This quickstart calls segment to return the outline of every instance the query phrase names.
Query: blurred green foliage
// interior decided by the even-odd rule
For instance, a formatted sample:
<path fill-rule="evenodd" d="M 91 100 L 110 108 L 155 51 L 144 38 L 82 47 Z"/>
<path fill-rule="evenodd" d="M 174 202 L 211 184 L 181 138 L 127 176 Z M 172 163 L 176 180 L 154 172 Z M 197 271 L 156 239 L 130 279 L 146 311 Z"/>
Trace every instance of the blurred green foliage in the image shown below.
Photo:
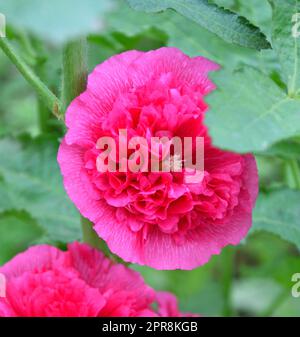
<path fill-rule="evenodd" d="M 229 247 L 203 267 L 190 271 L 159 271 L 139 266 L 131 266 L 142 273 L 148 283 L 157 289 L 173 291 L 179 298 L 181 309 L 205 315 L 224 315 L 229 302 L 232 315 L 286 315 L 300 316 L 300 299 L 291 297 L 292 275 L 300 270 L 300 185 L 296 178 L 300 176 L 300 133 L 295 134 L 297 120 L 294 114 L 285 135 L 276 138 L 268 123 L 260 130 L 256 128 L 249 130 L 254 135 L 238 133 L 239 129 L 231 129 L 239 141 L 228 139 L 225 128 L 232 128 L 232 121 L 242 121 L 244 108 L 249 110 L 248 118 L 260 112 L 255 104 L 260 95 L 264 100 L 270 91 L 277 93 L 286 90 L 287 86 L 277 54 L 271 49 L 262 52 L 231 44 L 174 11 L 168 10 L 157 14 L 136 12 L 124 1 L 114 1 L 114 6 L 95 1 L 83 2 L 80 8 L 70 5 L 68 0 L 56 2 L 34 1 L 0 1 L 0 9 L 8 9 L 8 37 L 20 54 L 57 96 L 61 94 L 61 74 L 62 42 L 77 33 L 88 34 L 88 63 L 90 70 L 110 56 L 129 49 L 148 50 L 167 45 L 178 47 L 190 56 L 203 55 L 220 63 L 224 69 L 224 75 L 215 74 L 217 82 L 223 80 L 223 87 L 233 91 L 233 96 L 225 98 L 216 92 L 216 99 L 209 101 L 214 108 L 214 102 L 220 101 L 220 110 L 225 101 L 229 104 L 233 99 L 239 103 L 241 116 L 237 116 L 233 111 L 210 110 L 212 130 L 228 148 L 240 147 L 241 151 L 256 150 L 260 180 L 260 197 L 254 215 L 254 224 L 250 235 L 237 247 Z M 79 215 L 63 190 L 61 177 L 56 162 L 56 154 L 59 142 L 64 133 L 64 125 L 56 120 L 38 99 L 33 91 L 4 55 L 0 51 L 0 264 L 4 263 L 17 253 L 36 243 L 45 242 L 64 247 L 68 241 L 81 240 Z M 271 8 L 267 0 L 210 0 L 215 3 L 246 17 L 250 22 L 258 26 L 271 42 L 272 35 Z M 224 276 L 228 263 L 227 254 L 232 253 L 233 272 L 229 285 Z M 259 76 L 249 77 L 241 76 L 240 70 L 246 67 Z M 59 8 L 59 15 L 51 18 L 51 26 L 46 19 L 55 8 Z M 264 92 L 255 91 L 258 77 L 262 79 Z M 228 81 L 229 74 L 241 78 L 244 83 Z M 245 96 L 234 96 L 241 85 L 245 86 Z M 96 18 L 101 28 L 89 26 Z M 78 25 L 78 17 L 88 18 Z M 283 118 L 286 124 L 289 113 Z"/>

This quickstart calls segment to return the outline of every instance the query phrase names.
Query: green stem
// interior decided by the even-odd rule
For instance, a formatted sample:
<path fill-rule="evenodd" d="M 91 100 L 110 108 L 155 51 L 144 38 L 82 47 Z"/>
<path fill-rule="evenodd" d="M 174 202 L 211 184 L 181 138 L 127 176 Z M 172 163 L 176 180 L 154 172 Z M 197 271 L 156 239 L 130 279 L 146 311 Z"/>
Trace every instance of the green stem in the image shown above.
<path fill-rule="evenodd" d="M 86 39 L 83 38 L 78 40 L 67 43 L 64 48 L 63 53 L 63 69 L 62 92 L 62 97 L 64 109 L 65 110 L 72 100 L 79 95 L 85 90 L 87 81 L 87 44 Z M 107 253 L 109 252 L 103 241 L 98 236 L 94 230 L 93 225 L 88 219 L 81 217 L 81 221 L 83 241 L 94 247 L 99 249 Z"/>
<path fill-rule="evenodd" d="M 300 189 L 300 169 L 298 161 L 295 159 L 291 159 L 287 161 L 285 165 L 285 169 L 286 179 L 288 184 L 290 188 L 299 189 Z"/>
<path fill-rule="evenodd" d="M 9 43 L 6 38 L 0 38 L 0 47 L 7 56 L 16 67 L 23 76 L 28 82 L 36 91 L 40 98 L 44 103 L 52 112 L 58 119 L 62 119 L 61 108 L 61 102 L 48 88 L 38 77 L 32 70 L 15 51 Z"/>
<path fill-rule="evenodd" d="M 231 299 L 232 291 L 232 284 L 234 272 L 234 263 L 235 253 L 233 248 L 231 247 L 227 247 L 227 248 L 223 250 L 221 262 L 222 264 L 223 275 L 222 273 L 223 296 L 224 300 L 223 314 L 225 317 L 229 317 L 234 315 L 233 309 L 232 306 L 232 297 Z"/>
<path fill-rule="evenodd" d="M 65 110 L 72 100 L 79 95 L 85 90 L 87 81 L 87 43 L 85 38 L 83 38 L 78 40 L 67 43 L 63 51 L 63 86 L 62 98 L 64 109 Z"/>
<path fill-rule="evenodd" d="M 85 90 L 87 82 L 87 44 L 86 39 L 81 39 L 69 43 L 64 47 L 63 56 L 63 82 L 62 86 L 63 104 L 65 110 L 70 103 L 70 102 Z M 125 263 L 116 256 L 111 253 L 106 244 L 97 234 L 93 228 L 93 224 L 87 219 L 81 216 L 81 221 L 83 241 L 91 246 L 100 250 L 107 256 L 116 262 Z"/>

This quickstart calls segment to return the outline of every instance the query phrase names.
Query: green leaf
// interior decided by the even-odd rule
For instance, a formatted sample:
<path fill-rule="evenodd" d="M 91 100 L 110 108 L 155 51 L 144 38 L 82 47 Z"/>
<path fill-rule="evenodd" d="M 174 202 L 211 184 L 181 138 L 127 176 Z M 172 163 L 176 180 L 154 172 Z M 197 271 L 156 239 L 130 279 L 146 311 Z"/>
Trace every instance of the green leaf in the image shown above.
<path fill-rule="evenodd" d="M 220 6 L 230 10 L 248 19 L 252 23 L 256 26 L 260 28 L 263 33 L 269 38 L 271 34 L 271 28 L 272 10 L 268 0 L 253 0 L 249 1 L 239 0 L 209 0 L 219 6 Z"/>
<path fill-rule="evenodd" d="M 273 6 L 272 35 L 272 45 L 278 56 L 282 69 L 285 81 L 288 87 L 290 97 L 291 96 L 295 96 L 300 94 L 300 0 L 272 0 Z"/>
<path fill-rule="evenodd" d="M 164 33 L 167 37 L 167 46 L 176 47 L 188 55 L 192 57 L 201 55 L 214 61 L 229 69 L 236 67 L 237 65 L 246 63 L 257 67 L 266 73 L 273 72 L 277 67 L 277 61 L 273 52 L 271 49 L 265 50 L 263 54 L 255 50 L 228 43 L 216 35 L 197 24 L 174 11 L 168 10 L 157 14 L 140 12 L 139 14 L 128 6 L 123 5 L 108 15 L 106 20 L 107 26 L 114 32 L 121 32 L 131 38 L 139 34 L 146 34 L 153 28 L 157 29 Z"/>
<path fill-rule="evenodd" d="M 44 234 L 44 230 L 29 216 L 29 214 L 23 211 L 15 212 L 17 211 L 8 211 L 0 214 L 0 265 L 1 265 L 9 260 L 14 256 L 24 250 L 28 248 L 28 246 L 40 239 L 41 239 Z"/>
<path fill-rule="evenodd" d="M 129 3 L 134 9 L 149 12 L 159 12 L 170 8 L 175 10 L 184 16 L 194 21 L 201 26 L 228 42 L 255 49 L 264 49 L 269 48 L 269 44 L 264 35 L 258 28 L 249 23 L 246 19 L 235 14 L 214 4 L 210 4 L 207 0 L 150 0 L 146 1 L 140 0 L 128 0 Z"/>
<path fill-rule="evenodd" d="M 262 151 L 266 149 L 271 145 L 280 141 L 300 134 L 300 100 L 293 99 L 287 96 L 285 92 L 271 79 L 252 67 L 246 66 L 234 72 L 222 70 L 212 75 L 213 80 L 217 85 L 217 90 L 208 96 L 207 100 L 212 109 L 208 112 L 206 122 L 209 127 L 214 143 L 219 147 L 233 150 L 240 152 Z"/>
<path fill-rule="evenodd" d="M 254 212 L 253 219 L 254 223 L 251 231 L 264 230 L 278 235 L 282 238 L 296 245 L 299 250 L 300 248 L 300 210 L 299 206 L 300 202 L 300 191 L 287 189 L 282 189 L 266 194 L 261 193 L 257 201 L 257 204 Z"/>
<path fill-rule="evenodd" d="M 71 0 L 54 0 L 50 1 L 44 0 L 0 0 L 0 7 L 1 11 L 6 17 L 8 23 L 20 29 L 25 29 L 41 37 L 56 43 L 61 43 L 78 36 L 82 36 L 90 32 L 99 30 L 103 25 L 103 16 L 111 9 L 115 2 L 114 0 L 88 0 L 76 2 L 76 4 Z"/>
<path fill-rule="evenodd" d="M 47 240 L 58 242 L 68 242 L 77 240 L 81 237 L 80 230 L 80 218 L 78 213 L 73 205 L 69 200 L 63 188 L 61 176 L 56 160 L 58 143 L 55 139 L 48 137 L 42 137 L 32 140 L 28 139 L 16 140 L 7 138 L 0 140 L 0 178 L 0 196 L 1 198 L 0 211 L 4 211 L 12 209 L 21 210 L 26 210 L 37 222 L 45 231 Z"/>
<path fill-rule="evenodd" d="M 260 153 L 264 156 L 277 157 L 285 159 L 299 159 L 300 157 L 300 140 L 294 139 L 290 139 L 275 144 L 262 153 Z"/>

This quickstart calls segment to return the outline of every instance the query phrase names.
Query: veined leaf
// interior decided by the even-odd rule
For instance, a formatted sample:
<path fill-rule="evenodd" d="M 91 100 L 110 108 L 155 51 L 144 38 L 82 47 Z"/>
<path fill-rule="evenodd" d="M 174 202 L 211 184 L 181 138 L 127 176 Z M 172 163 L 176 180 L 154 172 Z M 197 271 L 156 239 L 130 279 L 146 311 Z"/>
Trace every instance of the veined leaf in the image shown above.
<path fill-rule="evenodd" d="M 268 0 L 253 0 L 249 1 L 241 0 L 208 0 L 211 2 L 216 4 L 221 7 L 228 9 L 248 19 L 252 23 L 256 26 L 260 28 L 261 30 L 269 39 L 271 34 L 271 28 L 272 10 Z"/>
<path fill-rule="evenodd" d="M 290 97 L 300 95 L 300 0 L 272 0 L 273 8 L 272 33 L 272 44 L 274 49 L 277 53 L 282 69 L 285 80 L 288 87 Z"/>
<path fill-rule="evenodd" d="M 22 140 L 4 139 L 0 140 L 0 182 L 0 194 L 1 198 L 0 211 L 5 211 L 13 209 L 27 211 L 44 230 L 47 240 L 52 241 L 68 242 L 77 240 L 81 237 L 80 230 L 80 218 L 78 213 L 75 208 L 69 200 L 63 188 L 60 174 L 56 159 L 58 143 L 55 139 L 48 137 L 33 140 L 27 139 Z"/>
<path fill-rule="evenodd" d="M 28 248 L 28 246 L 40 239 L 44 235 L 44 231 L 29 215 L 29 214 L 23 211 L 19 212 L 15 211 L 10 211 L 8 212 L 0 213 L 0 265 L 4 263 L 10 259 L 15 255 Z"/>
<path fill-rule="evenodd" d="M 252 67 L 245 66 L 239 70 L 234 72 L 223 70 L 211 75 L 218 89 L 208 96 L 207 100 L 212 109 L 207 113 L 206 123 L 208 124 L 214 143 L 219 147 L 240 152 L 263 151 L 271 145 L 287 138 L 295 136 L 300 134 L 300 100 L 291 98 L 268 77 Z"/>
<path fill-rule="evenodd" d="M 120 31 L 129 36 L 133 36 L 144 32 L 152 28 L 158 29 L 168 36 L 167 45 L 178 48 L 191 57 L 200 55 L 208 58 L 220 64 L 228 69 L 234 68 L 237 65 L 245 63 L 257 67 L 267 73 L 271 72 L 278 67 L 274 52 L 270 49 L 261 52 L 226 42 L 218 36 L 203 28 L 199 25 L 174 11 L 168 10 L 157 14 L 140 12 L 139 15 L 129 6 L 123 5 L 108 15 L 106 19 L 106 24 L 113 32 Z"/>
<path fill-rule="evenodd" d="M 279 235 L 282 238 L 296 245 L 300 250 L 300 191 L 296 190 L 282 189 L 283 190 L 274 191 L 268 194 L 261 193 L 257 201 L 257 204 L 254 212 L 253 225 L 252 231 L 263 230 Z"/>
<path fill-rule="evenodd" d="M 256 27 L 251 24 L 243 17 L 238 16 L 238 15 L 216 5 L 210 3 L 206 0 L 150 0 L 146 1 L 140 0 L 128 0 L 129 3 L 134 9 L 149 12 L 159 12 L 170 8 L 175 10 L 179 13 L 194 21 L 201 26 L 228 42 L 251 48 L 260 49 L 270 48 L 269 42 L 266 39 L 265 35 Z"/>

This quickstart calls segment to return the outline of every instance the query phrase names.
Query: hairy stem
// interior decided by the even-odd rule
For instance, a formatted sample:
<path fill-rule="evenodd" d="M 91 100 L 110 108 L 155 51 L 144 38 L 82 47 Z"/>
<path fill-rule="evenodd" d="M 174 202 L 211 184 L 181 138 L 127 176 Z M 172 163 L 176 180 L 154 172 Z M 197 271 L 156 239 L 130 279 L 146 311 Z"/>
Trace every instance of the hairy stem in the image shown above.
<path fill-rule="evenodd" d="M 67 43 L 63 51 L 63 73 L 62 98 L 64 110 L 65 110 L 72 100 L 79 95 L 85 90 L 87 81 L 87 43 L 85 37 L 80 39 Z"/>
<path fill-rule="evenodd" d="M 86 39 L 82 38 L 66 44 L 63 51 L 63 68 L 62 91 L 62 97 L 64 109 L 65 110 L 72 100 L 82 93 L 85 90 L 87 82 L 87 44 Z M 101 240 L 93 229 L 93 224 L 87 219 L 81 216 L 81 224 L 83 241 L 96 248 L 102 251 L 107 255 L 110 253 L 103 240 Z"/>
<path fill-rule="evenodd" d="M 222 273 L 223 271 L 222 277 L 223 293 L 224 301 L 223 314 L 225 317 L 229 317 L 234 315 L 234 314 L 232 306 L 232 301 L 231 297 L 232 293 L 232 283 L 234 275 L 234 266 L 235 252 L 233 248 L 231 247 L 227 247 L 227 248 L 223 250 L 222 255 L 221 264 L 222 262 Z"/>
<path fill-rule="evenodd" d="M 87 82 L 87 44 L 86 39 L 81 39 L 69 43 L 64 47 L 63 58 L 63 74 L 62 91 L 64 108 L 66 109 L 70 102 L 85 90 Z M 81 222 L 83 241 L 91 246 L 100 250 L 107 256 L 113 260 L 120 263 L 126 264 L 126 263 L 110 252 L 110 251 L 106 244 L 97 234 L 93 228 L 93 224 L 87 219 L 81 216 Z"/>

